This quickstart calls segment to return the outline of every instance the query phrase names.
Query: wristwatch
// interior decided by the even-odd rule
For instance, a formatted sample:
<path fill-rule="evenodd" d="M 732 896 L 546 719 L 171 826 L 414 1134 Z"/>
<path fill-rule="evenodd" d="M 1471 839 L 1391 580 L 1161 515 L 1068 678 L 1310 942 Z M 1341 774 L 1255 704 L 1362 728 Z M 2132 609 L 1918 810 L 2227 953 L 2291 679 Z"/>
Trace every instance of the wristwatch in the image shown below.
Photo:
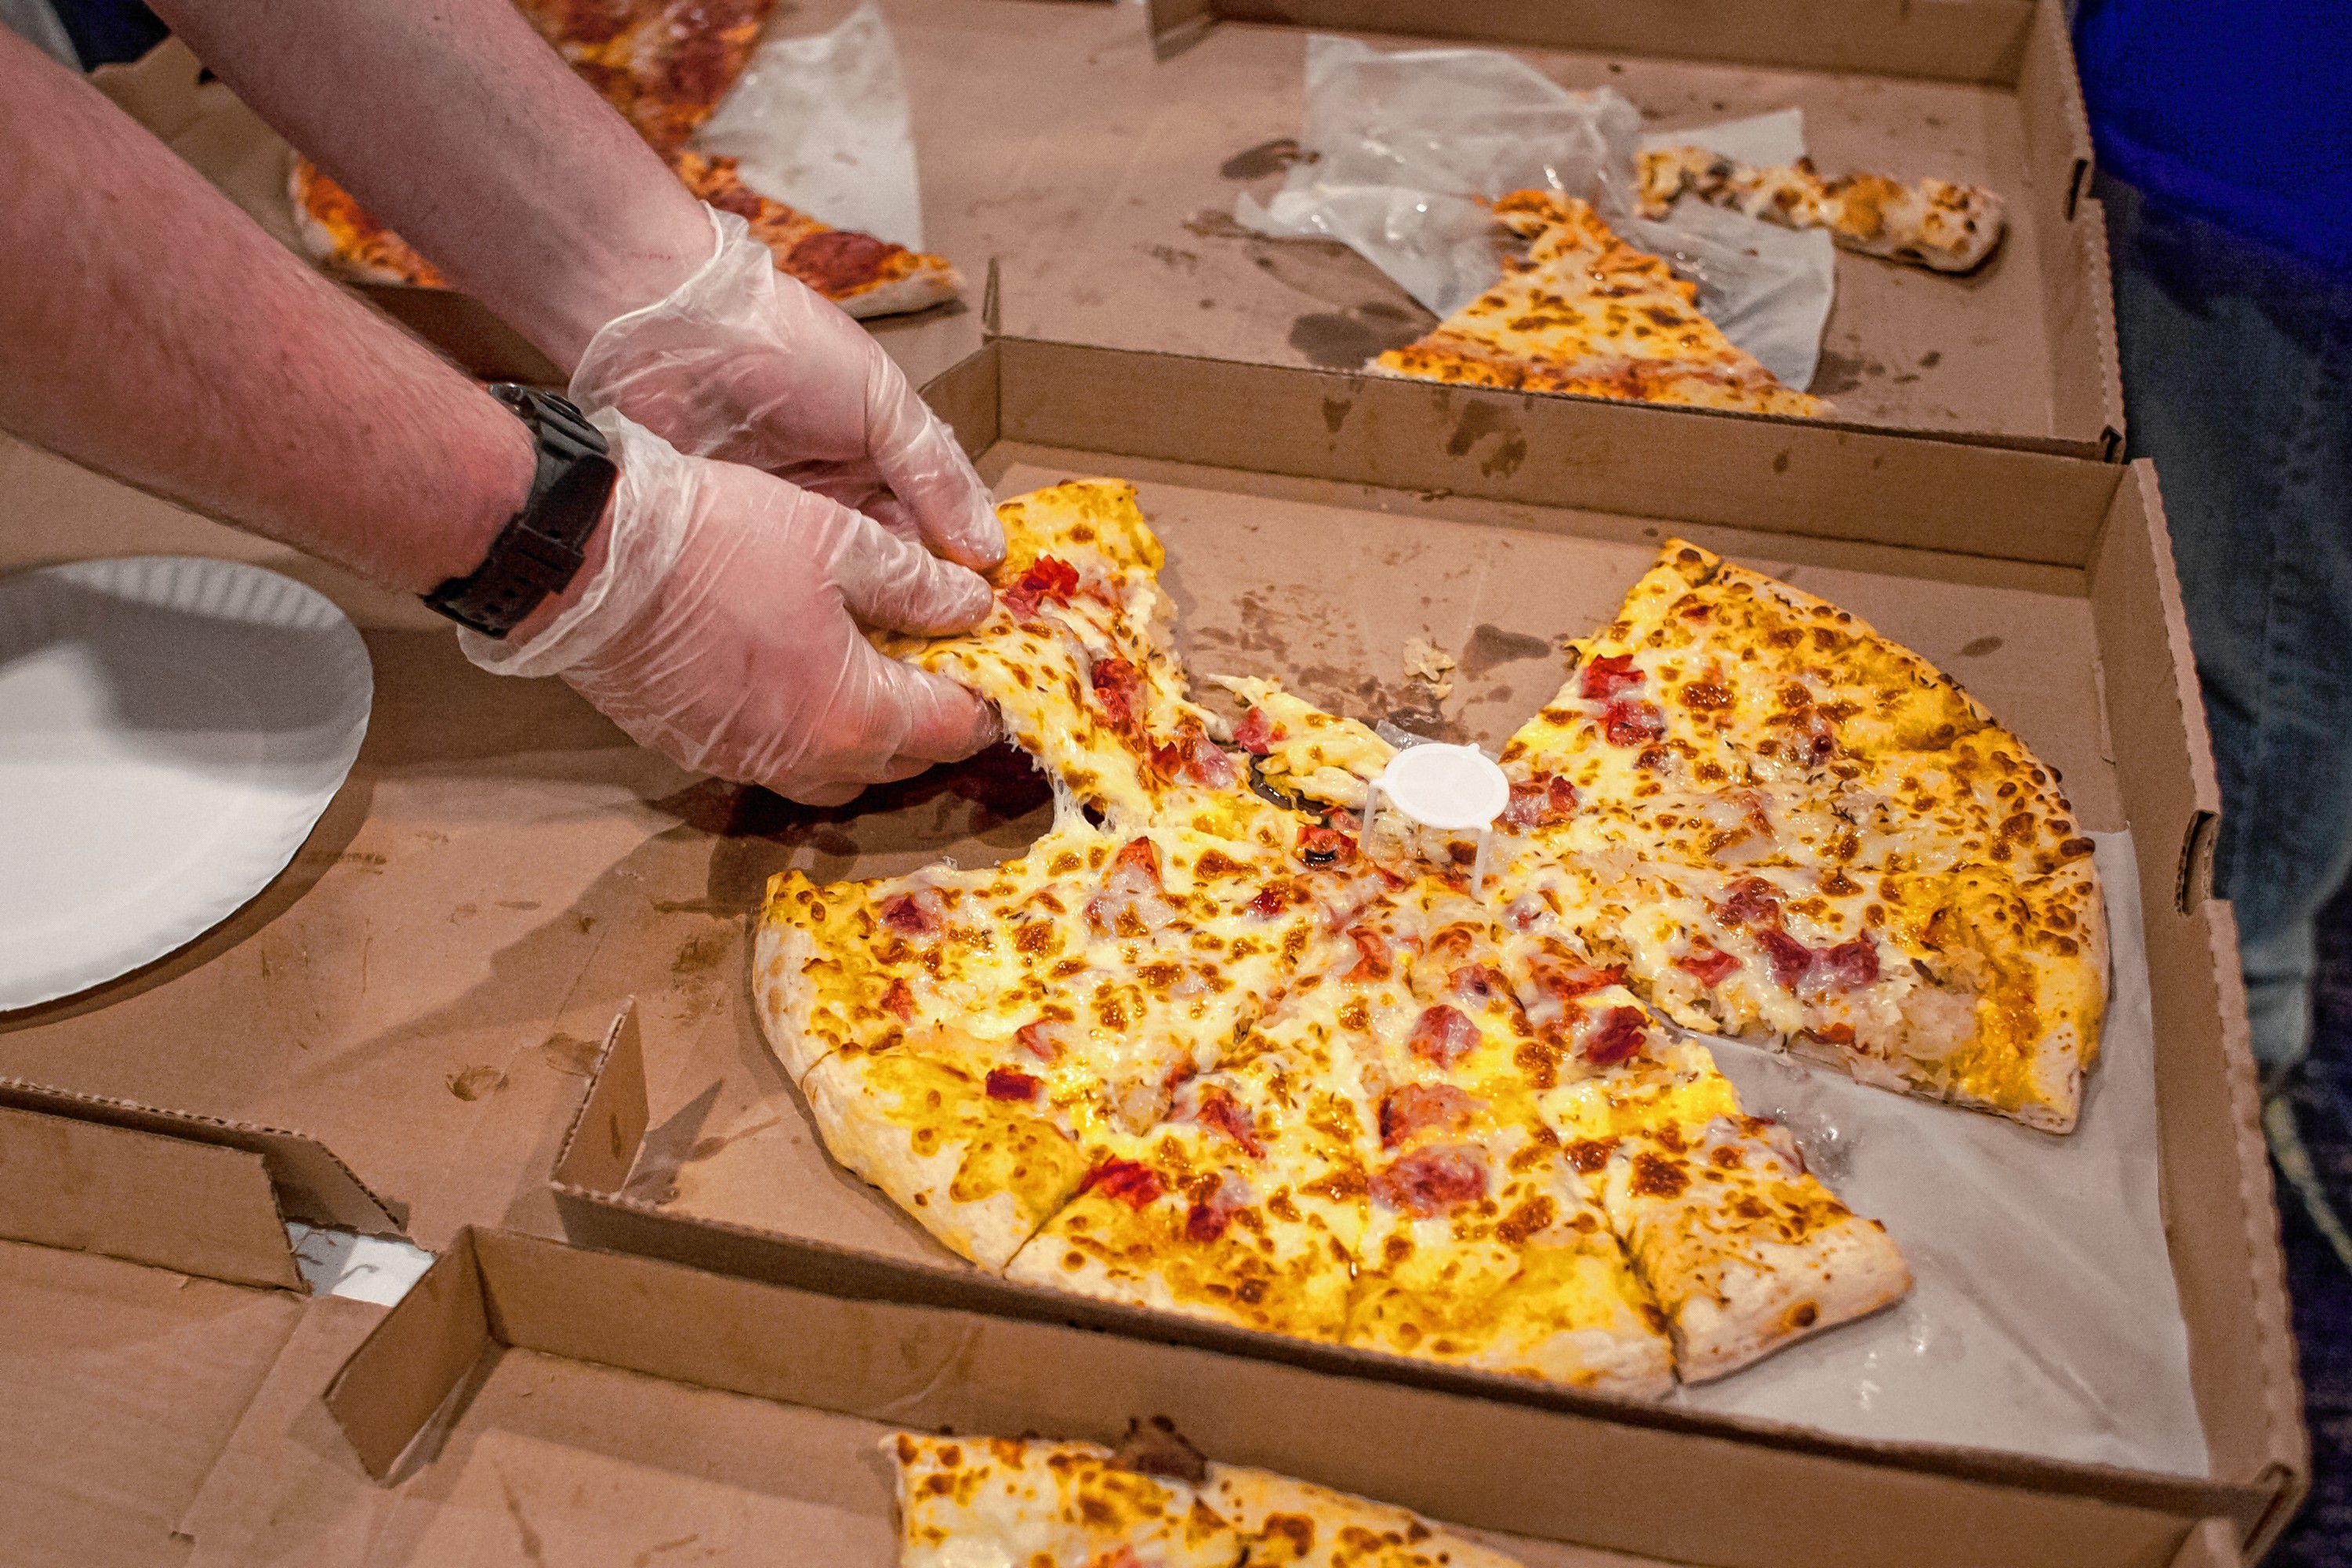
<path fill-rule="evenodd" d="M 573 404 L 560 395 L 504 383 L 488 385 L 489 393 L 520 418 L 531 433 L 537 459 L 533 482 L 523 506 L 503 527 L 480 566 L 467 576 L 444 581 L 423 598 L 433 610 L 491 638 L 503 638 L 550 595 L 567 587 L 584 562 L 587 542 L 596 528 L 618 476 L 604 439 Z"/>

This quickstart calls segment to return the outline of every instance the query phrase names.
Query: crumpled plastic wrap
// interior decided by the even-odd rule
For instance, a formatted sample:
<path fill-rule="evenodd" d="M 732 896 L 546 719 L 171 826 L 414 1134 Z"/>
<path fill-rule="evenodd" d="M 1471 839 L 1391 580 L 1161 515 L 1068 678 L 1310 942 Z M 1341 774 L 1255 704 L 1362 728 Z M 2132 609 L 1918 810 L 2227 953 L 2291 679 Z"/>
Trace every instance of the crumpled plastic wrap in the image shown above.
<path fill-rule="evenodd" d="M 1834 253 L 1826 234 L 1796 234 L 1696 202 L 1679 203 L 1665 220 L 1653 224 L 1635 216 L 1635 153 L 1645 142 L 1694 142 L 1754 162 L 1780 162 L 1802 153 L 1801 121 L 1795 112 L 1644 138 L 1638 111 L 1615 91 L 1571 92 L 1512 56 L 1486 49 L 1430 48 L 1382 54 L 1356 40 L 1317 35 L 1307 40 L 1306 105 L 1299 142 L 1311 157 L 1293 165 L 1281 190 L 1263 205 L 1244 192 L 1236 199 L 1236 221 L 1273 237 L 1327 237 L 1348 245 L 1441 318 L 1466 304 L 1501 275 L 1493 224 L 1483 201 L 1517 189 L 1548 187 L 1588 200 L 1632 243 L 1666 257 L 1699 287 L 1701 309 L 1783 381 L 1801 389 L 1811 381 L 1833 289 Z"/>
<path fill-rule="evenodd" d="M 818 35 L 771 37 L 758 45 L 743 74 L 691 141 L 698 151 L 737 157 L 740 176 L 752 189 L 839 227 L 858 229 L 915 250 L 923 247 L 921 205 L 907 93 L 894 37 L 873 1 L 868 0 L 831 31 Z"/>

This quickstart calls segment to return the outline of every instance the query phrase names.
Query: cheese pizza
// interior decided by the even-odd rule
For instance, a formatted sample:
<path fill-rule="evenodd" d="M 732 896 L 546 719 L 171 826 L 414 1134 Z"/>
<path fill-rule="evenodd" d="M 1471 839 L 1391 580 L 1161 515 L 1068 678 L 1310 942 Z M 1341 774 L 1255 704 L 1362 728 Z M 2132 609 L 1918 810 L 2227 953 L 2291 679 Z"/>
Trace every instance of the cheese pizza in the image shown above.
<path fill-rule="evenodd" d="M 1433 1524 L 1407 1510 L 1263 1470 L 1209 1462 L 1169 1433 L 1139 1454 L 1081 1442 L 941 1436 L 898 1432 L 882 1440 L 897 1480 L 901 1568 L 1236 1568 L 1294 1564 L 1301 1568 L 1513 1568 L 1517 1561 Z"/>
<path fill-rule="evenodd" d="M 1696 309 L 1696 289 L 1660 258 L 1628 245 L 1582 200 L 1541 189 L 1504 195 L 1492 207 L 1498 224 L 1528 242 L 1525 255 L 1507 258 L 1500 280 L 1412 344 L 1384 353 L 1370 363 L 1375 372 L 1441 382 L 1794 416 L 1819 416 L 1830 411 L 1823 401 L 1786 386 Z"/>
<path fill-rule="evenodd" d="M 1353 810 L 1393 749 L 1362 724 L 1325 714 L 1264 679 L 1222 682 L 1244 706 L 1237 720 L 1198 706 L 1170 639 L 1161 547 L 1123 482 L 1070 481 L 1002 504 L 1009 547 L 991 616 L 970 634 L 878 644 L 979 690 L 1055 783 L 1056 824 L 1023 855 L 992 868 L 930 868 L 881 881 L 822 886 L 797 871 L 775 878 L 754 940 L 754 995 L 766 1035 L 833 1153 L 952 1250 L 1009 1279 L 1233 1325 L 1640 1398 L 1723 1373 L 1900 1299 L 1910 1279 L 1894 1242 L 1811 1174 L 1787 1135 L 1748 1114 L 1704 1047 L 1657 1015 L 1705 1030 L 1726 1023 L 1671 989 L 1685 967 L 1636 964 L 1589 913 L 1617 890 L 1596 872 L 1607 844 L 1563 835 L 1610 831 L 1653 784 L 1641 758 L 1617 759 L 1604 702 L 1595 742 L 1557 701 L 1509 752 L 1514 784 L 1494 879 L 1474 889 L 1457 853 L 1416 859 L 1366 842 Z M 1653 573 L 1606 636 L 1636 644 L 1654 622 L 1690 626 L 1690 608 Z M 1938 733 L 1932 702 L 1879 721 L 1886 738 Z M 2064 842 L 2000 828 L 2026 866 L 2037 849 L 2072 866 Z M 1811 725 L 1759 707 L 1754 727 L 1774 743 Z M 1728 587 L 1720 563 L 1675 556 L 1689 583 Z M 1762 764 L 1708 737 L 1749 788 Z M 1822 941 L 1791 893 L 1792 940 Z M 1803 771 L 1766 778 L 1800 795 L 1819 782 Z M 1858 632 L 1852 680 L 1875 679 Z M 1624 809 L 1587 808 L 1622 784 Z"/>
<path fill-rule="evenodd" d="M 1775 1037 L 1872 1083 L 1995 1111 L 2056 1132 L 2074 1126 L 2105 1006 L 2107 936 L 2090 841 L 2076 827 L 2053 773 L 1946 676 L 1846 612 L 1681 542 L 1671 542 L 1609 627 L 1570 647 L 1569 682 L 1502 752 L 1514 784 L 1518 846 L 1499 878 L 1507 927 L 1536 936 L 1556 931 L 1589 959 L 1623 965 L 1652 1005 L 1687 1028 Z"/>
<path fill-rule="evenodd" d="M 1824 180 L 1805 157 L 1790 164 L 1755 167 L 1699 147 L 1685 145 L 1645 150 L 1639 155 L 1638 180 L 1642 216 L 1662 219 L 1685 192 L 1700 200 L 1790 228 L 1822 227 L 1843 248 L 1945 272 L 1965 273 L 1981 265 L 1998 245 L 2004 231 L 2004 207 L 1998 195 L 1983 188 L 1928 177 L 1910 186 L 1879 174 L 1857 174 Z"/>

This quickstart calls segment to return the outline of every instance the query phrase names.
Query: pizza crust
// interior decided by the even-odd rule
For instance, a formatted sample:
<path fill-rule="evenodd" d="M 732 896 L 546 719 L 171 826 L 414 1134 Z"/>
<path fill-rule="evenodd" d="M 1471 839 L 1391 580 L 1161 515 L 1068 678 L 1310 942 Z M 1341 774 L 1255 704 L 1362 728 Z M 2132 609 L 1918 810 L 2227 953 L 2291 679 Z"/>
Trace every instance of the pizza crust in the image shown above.
<path fill-rule="evenodd" d="M 760 920 L 754 931 L 752 962 L 758 1016 L 766 1042 L 789 1079 L 797 1085 L 832 1047 L 814 1037 L 809 1030 L 815 993 L 805 973 L 815 948 L 810 932 L 769 917 Z"/>
<path fill-rule="evenodd" d="M 1803 1339 L 1879 1310 L 1906 1295 L 1912 1283 L 1908 1268 L 1878 1222 L 1855 1218 L 1796 1247 L 1763 1243 L 1753 1258 L 1731 1263 L 1711 1292 L 1691 1295 L 1672 1321 L 1676 1365 L 1685 1382 L 1706 1382 L 1731 1373 Z"/>
<path fill-rule="evenodd" d="M 835 297 L 835 302 L 849 315 L 860 320 L 922 310 L 961 298 L 965 282 L 959 269 L 940 258 L 915 257 L 919 264 L 897 277 L 885 279 L 845 296 Z"/>
<path fill-rule="evenodd" d="M 800 1084 L 818 1131 L 835 1161 L 884 1193 L 950 1249 L 992 1272 L 999 1272 L 1082 1180 L 1085 1158 L 1074 1142 L 1041 1120 L 1030 1118 L 1015 1130 L 985 1119 L 964 1125 L 961 1138 L 937 1138 L 937 1128 L 914 1125 L 877 1109 L 877 1100 L 892 1097 L 891 1089 L 867 1082 L 866 1068 L 876 1061 L 838 1051 L 816 1064 Z M 965 1165 L 975 1154 L 1031 1162 L 1033 1177 L 1026 1195 L 997 1183 L 971 1183 Z M 1007 1145 L 1008 1133 L 1027 1139 L 1020 1147 Z"/>

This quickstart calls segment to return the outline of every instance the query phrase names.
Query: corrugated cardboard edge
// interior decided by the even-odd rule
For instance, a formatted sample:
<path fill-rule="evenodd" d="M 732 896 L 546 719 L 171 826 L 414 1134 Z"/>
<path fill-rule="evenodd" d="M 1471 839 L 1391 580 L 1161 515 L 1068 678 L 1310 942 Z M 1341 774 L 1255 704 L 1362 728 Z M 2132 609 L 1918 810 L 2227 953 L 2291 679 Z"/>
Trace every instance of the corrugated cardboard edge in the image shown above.
<path fill-rule="evenodd" d="M 2119 479 L 2092 450 L 2056 452 L 1931 433 L 1433 383 L 1388 376 L 1001 336 L 982 350 L 997 355 L 999 438 L 1391 488 L 1636 515 L 1683 523 L 1774 529 L 1792 535 L 1922 548 L 2077 568 L 2091 556 L 2098 517 Z M 1903 513 L 1874 515 L 1868 533 L 1843 532 L 1823 521 L 1842 490 L 1864 482 L 1907 499 Z M 1664 505 L 1656 483 L 1656 458 L 1702 429 L 1714 448 L 1705 473 L 1689 477 L 1682 504 Z M 2056 492 L 2079 521 L 2068 528 L 2030 527 L 2018 521 L 2028 497 L 2046 500 Z M 1973 493 L 1953 492 L 1939 474 L 1955 447 L 1982 453 Z M 1232 405 L 1186 397 L 1183 389 L 1205 374 L 1224 378 Z M 1985 544 L 1987 528 L 2006 528 L 1994 549 Z M 1138 405 L 1154 410 L 1148 421 L 1126 413 Z"/>
<path fill-rule="evenodd" d="M 609 1025 L 589 1074 L 588 1086 L 560 1144 L 551 1180 L 559 1193 L 619 1193 L 628 1179 L 648 1124 L 648 1101 L 635 999 L 631 997 Z"/>
<path fill-rule="evenodd" d="M 261 1158 L 284 1215 L 316 1225 L 338 1226 L 373 1235 L 400 1234 L 404 1217 L 399 1207 L 373 1193 L 349 1165 L 317 1139 L 299 1131 L 147 1105 L 126 1100 L 58 1089 L 19 1079 L 0 1077 L 0 1104 L 249 1152 Z"/>
<path fill-rule="evenodd" d="M 2260 1096 L 2252 1061 L 2232 913 L 2210 888 L 2210 847 L 2220 812 L 2220 793 L 2155 467 L 2143 458 L 2126 465 L 2106 528 L 2131 531 L 2102 539 L 2092 567 L 2095 603 L 2109 573 L 2146 570 L 2154 579 L 2131 596 L 2136 605 L 2152 595 L 2158 608 L 2157 621 L 2119 610 L 2102 623 L 2103 657 L 2152 657 L 2123 647 L 2130 640 L 2161 649 L 2171 672 L 2171 710 L 2111 740 L 2122 751 L 2163 743 L 2149 727 L 2167 723 L 2188 748 L 2189 797 L 2180 804 L 2179 840 L 2170 847 L 2152 840 L 2142 847 L 2144 886 L 2154 891 L 2169 885 L 2176 896 L 2171 908 L 2147 900 L 2150 924 L 2185 918 L 2200 943 L 2221 1024 L 2224 1063 L 2221 1089 L 2230 1123 L 2243 1248 L 2220 1274 L 2245 1288 L 2243 1320 L 2252 1331 L 2261 1415 L 2249 1479 L 2271 1497 L 2270 1505 L 2244 1531 L 2250 1555 L 2257 1556 L 2276 1538 L 2308 1489 L 2310 1470 L 2269 1161 L 2259 1121 Z M 2169 879 L 2153 874 L 2158 865 L 2179 867 Z M 2107 626 L 2114 626 L 2117 646 L 2109 646 Z"/>
<path fill-rule="evenodd" d="M 1675 1435 L 1631 1430 L 1474 1396 L 1076 1329 L 1050 1321 L 1008 1320 L 935 1303 L 891 1303 L 744 1279 L 656 1258 L 589 1249 L 510 1231 L 476 1227 L 465 1233 L 474 1265 L 395 1309 L 332 1380 L 330 1409 L 378 1482 L 404 1480 L 446 1439 L 505 1347 L 761 1400 L 903 1426 L 976 1433 L 1034 1432 L 1111 1441 L 1134 1414 L 1164 1411 L 1222 1458 L 1269 1467 L 1477 1526 L 1679 1561 L 1765 1561 L 1727 1542 L 1727 1531 L 1762 1528 L 1792 1542 L 1770 1561 L 1822 1561 L 1823 1545 L 1860 1535 L 1888 1541 L 1884 1510 L 1905 1508 L 1933 1522 L 1946 1563 L 1997 1560 L 1951 1549 L 1948 1530 L 1990 1543 L 1982 1510 L 1996 1510 L 2011 1531 L 2058 1530 L 2084 1549 L 2120 1528 L 2140 1545 L 2116 1561 L 2167 1562 L 2207 1514 L 1969 1478 L 1829 1462 L 1781 1448 L 1700 1443 L 1722 1485 L 1686 1510 L 1660 1511 L 1650 1499 L 1654 1479 L 1688 1457 Z M 1449 1450 L 1435 1464 L 1426 1445 L 1365 1443 L 1348 1435 L 1373 1431 L 1444 1432 Z M 1857 1522 L 1804 1501 L 1843 1489 L 1871 1518 Z M 1299 1438 L 1299 1409 L 1333 1414 L 1321 1440 Z M 1555 1484 L 1580 1458 L 1586 1486 Z M 2034 1560 L 2052 1565 L 2074 1559 L 2043 1546 Z M 1885 1560 L 1843 1551 L 1838 1561 Z M 1579 1446 L 1606 1436 L 1605 1452 Z"/>
<path fill-rule="evenodd" d="M 263 1158 L 250 1152 L 90 1120 L 0 1106 L 0 1237 L 63 1250 L 97 1253 L 175 1272 L 266 1289 L 299 1289 L 301 1283 Z"/>
<path fill-rule="evenodd" d="M 1221 21 L 1265 23 L 1328 30 L 1399 34 L 1485 44 L 1532 44 L 1753 65 L 2008 84 L 2013 80 L 2036 7 L 2027 0 L 1849 0 L 1809 16 L 1762 17 L 1740 0 L 1685 0 L 1668 10 L 1626 6 L 1612 0 L 1489 0 L 1485 5 L 1463 6 L 1447 0 L 1147 0 L 1155 57 L 1165 59 L 1197 42 Z"/>
<path fill-rule="evenodd" d="M 418 1444 L 457 1407 L 473 1375 L 493 1347 L 494 1338 L 472 1227 L 465 1227 L 399 1303 L 378 1322 L 336 1373 L 321 1397 L 371 1477 L 380 1484 L 392 1484 Z"/>

